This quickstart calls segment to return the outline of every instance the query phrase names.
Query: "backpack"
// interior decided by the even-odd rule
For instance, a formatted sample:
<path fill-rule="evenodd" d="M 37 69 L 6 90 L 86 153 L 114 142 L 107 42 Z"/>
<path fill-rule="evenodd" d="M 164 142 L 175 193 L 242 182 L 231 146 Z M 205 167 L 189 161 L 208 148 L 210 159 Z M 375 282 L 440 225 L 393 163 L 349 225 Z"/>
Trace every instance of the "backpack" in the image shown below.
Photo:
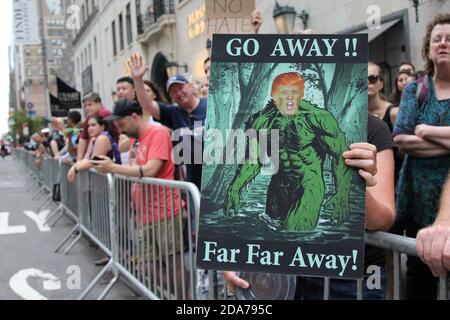
<path fill-rule="evenodd" d="M 425 75 L 417 79 L 417 84 L 416 97 L 419 104 L 419 109 L 421 109 L 422 108 L 428 94 L 429 90 L 429 76 Z"/>
<path fill-rule="evenodd" d="M 428 75 L 425 75 L 416 80 L 417 84 L 416 96 L 419 106 L 419 110 L 422 108 L 429 92 L 429 88 L 430 80 Z M 439 116 L 440 121 L 442 122 L 444 117 L 447 117 L 450 109 Z"/>

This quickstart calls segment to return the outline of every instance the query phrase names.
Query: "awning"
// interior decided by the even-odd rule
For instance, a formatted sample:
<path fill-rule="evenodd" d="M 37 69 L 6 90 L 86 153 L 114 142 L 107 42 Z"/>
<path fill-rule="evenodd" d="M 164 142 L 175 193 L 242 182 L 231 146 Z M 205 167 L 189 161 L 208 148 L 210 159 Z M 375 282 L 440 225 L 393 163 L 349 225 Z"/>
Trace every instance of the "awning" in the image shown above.
<path fill-rule="evenodd" d="M 384 23 L 381 24 L 379 29 L 367 29 L 367 28 L 357 32 L 354 32 L 358 34 L 364 33 L 368 33 L 369 42 L 373 41 L 376 38 L 392 27 L 396 24 L 402 20 L 400 19 L 396 19 L 388 22 Z"/>

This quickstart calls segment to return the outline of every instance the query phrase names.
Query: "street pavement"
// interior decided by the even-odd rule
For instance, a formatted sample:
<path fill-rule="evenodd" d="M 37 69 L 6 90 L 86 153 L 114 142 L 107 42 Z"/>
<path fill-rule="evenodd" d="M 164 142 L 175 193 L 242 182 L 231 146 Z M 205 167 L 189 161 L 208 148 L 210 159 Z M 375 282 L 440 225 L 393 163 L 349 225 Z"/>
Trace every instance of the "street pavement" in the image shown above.
<path fill-rule="evenodd" d="M 26 193 L 32 181 L 26 169 L 21 165 L 20 161 L 11 156 L 4 160 L 0 160 L 0 300 L 70 300 L 77 299 L 82 292 L 102 269 L 94 265 L 94 261 L 101 259 L 105 256 L 100 249 L 96 249 L 90 246 L 89 242 L 83 239 L 66 255 L 53 251 L 75 225 L 65 217 L 53 228 L 45 228 L 30 217 L 41 214 L 41 219 L 45 214 L 45 210 L 51 210 L 55 208 L 54 204 L 50 205 L 41 212 L 35 212 L 42 201 L 35 201 L 31 199 L 32 193 Z M 107 296 L 106 300 L 133 300 L 140 299 L 119 282 Z M 104 278 L 87 298 L 96 300 L 113 276 L 107 274 Z"/>

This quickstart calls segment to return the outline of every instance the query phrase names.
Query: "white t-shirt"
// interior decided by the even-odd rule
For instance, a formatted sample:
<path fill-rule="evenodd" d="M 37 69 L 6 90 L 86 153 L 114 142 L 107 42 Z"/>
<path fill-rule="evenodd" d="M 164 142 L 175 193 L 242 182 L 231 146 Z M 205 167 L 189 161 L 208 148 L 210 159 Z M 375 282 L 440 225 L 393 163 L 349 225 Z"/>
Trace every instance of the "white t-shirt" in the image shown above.
<path fill-rule="evenodd" d="M 162 124 L 154 120 L 153 117 L 150 117 L 149 120 L 149 124 L 156 126 L 161 126 Z"/>

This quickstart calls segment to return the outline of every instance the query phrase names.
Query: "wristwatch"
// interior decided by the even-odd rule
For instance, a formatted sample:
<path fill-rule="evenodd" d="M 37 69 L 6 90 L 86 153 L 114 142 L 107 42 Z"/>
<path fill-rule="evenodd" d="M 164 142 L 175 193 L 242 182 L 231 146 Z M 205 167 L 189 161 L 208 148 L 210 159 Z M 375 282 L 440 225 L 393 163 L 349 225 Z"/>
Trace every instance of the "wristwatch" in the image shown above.
<path fill-rule="evenodd" d="M 76 164 L 74 167 L 75 174 L 78 174 L 79 172 L 76 167 Z"/>

